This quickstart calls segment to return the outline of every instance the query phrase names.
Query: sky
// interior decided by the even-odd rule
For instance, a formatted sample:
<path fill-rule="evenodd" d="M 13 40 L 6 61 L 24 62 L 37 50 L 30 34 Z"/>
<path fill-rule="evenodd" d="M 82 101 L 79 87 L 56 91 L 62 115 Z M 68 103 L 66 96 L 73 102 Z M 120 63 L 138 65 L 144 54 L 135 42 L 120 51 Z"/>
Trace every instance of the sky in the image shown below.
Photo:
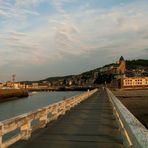
<path fill-rule="evenodd" d="M 125 59 L 148 59 L 148 0 L 0 0 L 0 81 L 6 81 L 10 80 L 12 74 L 16 74 L 17 81 L 30 80 L 37 80 L 49 77 L 57 76 L 61 76 L 73 74 L 77 74 L 117 61 L 121 55 L 125 57 Z"/>

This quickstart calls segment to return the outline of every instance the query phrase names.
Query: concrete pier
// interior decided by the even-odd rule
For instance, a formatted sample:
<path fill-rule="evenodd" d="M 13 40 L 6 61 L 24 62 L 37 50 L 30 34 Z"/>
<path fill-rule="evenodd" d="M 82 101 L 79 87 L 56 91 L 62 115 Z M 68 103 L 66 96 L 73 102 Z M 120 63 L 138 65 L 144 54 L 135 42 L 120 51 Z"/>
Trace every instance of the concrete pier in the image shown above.
<path fill-rule="evenodd" d="M 11 148 L 48 148 L 46 147 L 53 148 L 107 148 L 123 148 L 123 143 L 118 126 L 116 123 L 115 117 L 114 117 L 111 105 L 105 91 L 100 91 L 95 94 L 90 98 L 81 103 L 54 122 L 52 124 L 48 124 L 46 128 L 42 129 L 39 130 L 34 133 L 31 138 L 26 141 L 20 141 L 11 146 Z"/>
<path fill-rule="evenodd" d="M 113 94 L 108 88 L 104 88 L 99 90 L 97 89 L 83 93 L 81 95 L 66 99 L 51 105 L 22 115 L 2 122 L 0 124 L 0 148 L 5 148 L 9 146 L 12 148 L 77 148 L 129 148 L 148 148 L 148 131 L 136 118 Z M 5 141 L 5 135 L 9 134 L 19 129 L 19 133 L 13 136 Z M 36 124 L 32 123 L 36 120 Z"/>
<path fill-rule="evenodd" d="M 27 97 L 28 97 L 28 91 L 23 89 L 0 89 L 0 102 L 4 102 L 9 101 L 20 98 Z"/>

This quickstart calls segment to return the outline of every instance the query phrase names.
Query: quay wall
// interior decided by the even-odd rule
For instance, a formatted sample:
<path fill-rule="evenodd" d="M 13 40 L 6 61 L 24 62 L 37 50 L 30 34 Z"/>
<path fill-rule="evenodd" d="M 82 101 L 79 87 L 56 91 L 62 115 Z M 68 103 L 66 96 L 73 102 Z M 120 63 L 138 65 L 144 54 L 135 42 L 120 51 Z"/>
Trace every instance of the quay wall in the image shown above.
<path fill-rule="evenodd" d="M 13 100 L 18 98 L 27 97 L 28 95 L 28 91 L 27 91 L 23 89 L 0 89 L 0 102 L 3 102 Z"/>

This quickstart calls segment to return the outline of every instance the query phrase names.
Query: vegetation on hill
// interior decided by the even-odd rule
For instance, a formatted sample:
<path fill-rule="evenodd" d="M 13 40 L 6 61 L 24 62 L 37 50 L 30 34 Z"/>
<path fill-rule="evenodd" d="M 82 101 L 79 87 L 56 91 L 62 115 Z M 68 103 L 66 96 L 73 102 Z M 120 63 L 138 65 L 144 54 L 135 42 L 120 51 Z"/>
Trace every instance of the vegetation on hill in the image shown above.
<path fill-rule="evenodd" d="M 46 79 L 40 81 L 56 81 L 62 79 L 67 79 L 72 77 L 74 75 L 70 75 L 68 76 L 55 77 L 50 77 Z"/>
<path fill-rule="evenodd" d="M 111 83 L 111 82 L 114 78 L 114 75 L 112 74 L 106 75 L 108 74 L 100 74 L 100 72 L 97 78 L 94 83 L 96 84 L 100 84 Z"/>
<path fill-rule="evenodd" d="M 140 59 L 136 60 L 126 60 L 126 65 L 127 69 L 136 69 L 140 67 L 148 67 L 148 60 Z"/>
<path fill-rule="evenodd" d="M 104 66 L 103 67 L 103 68 L 106 67 L 118 65 L 115 63 L 110 63 L 112 64 L 108 64 Z"/>

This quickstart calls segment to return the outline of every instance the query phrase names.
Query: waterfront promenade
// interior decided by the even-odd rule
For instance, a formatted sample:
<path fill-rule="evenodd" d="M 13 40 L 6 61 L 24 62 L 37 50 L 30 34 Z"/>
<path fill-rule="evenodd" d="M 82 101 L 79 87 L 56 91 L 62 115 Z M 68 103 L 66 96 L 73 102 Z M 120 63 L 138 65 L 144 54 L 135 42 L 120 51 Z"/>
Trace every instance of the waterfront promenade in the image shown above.
<path fill-rule="evenodd" d="M 107 95 L 105 91 L 101 90 L 96 93 L 92 96 L 75 107 L 69 111 L 63 116 L 62 116 L 57 120 L 51 123 L 47 124 L 47 127 L 39 130 L 32 134 L 31 138 L 25 141 L 20 141 L 9 147 L 14 148 L 92 148 L 123 148 L 123 143 L 121 135 L 117 123 L 113 114 L 113 111 Z"/>

